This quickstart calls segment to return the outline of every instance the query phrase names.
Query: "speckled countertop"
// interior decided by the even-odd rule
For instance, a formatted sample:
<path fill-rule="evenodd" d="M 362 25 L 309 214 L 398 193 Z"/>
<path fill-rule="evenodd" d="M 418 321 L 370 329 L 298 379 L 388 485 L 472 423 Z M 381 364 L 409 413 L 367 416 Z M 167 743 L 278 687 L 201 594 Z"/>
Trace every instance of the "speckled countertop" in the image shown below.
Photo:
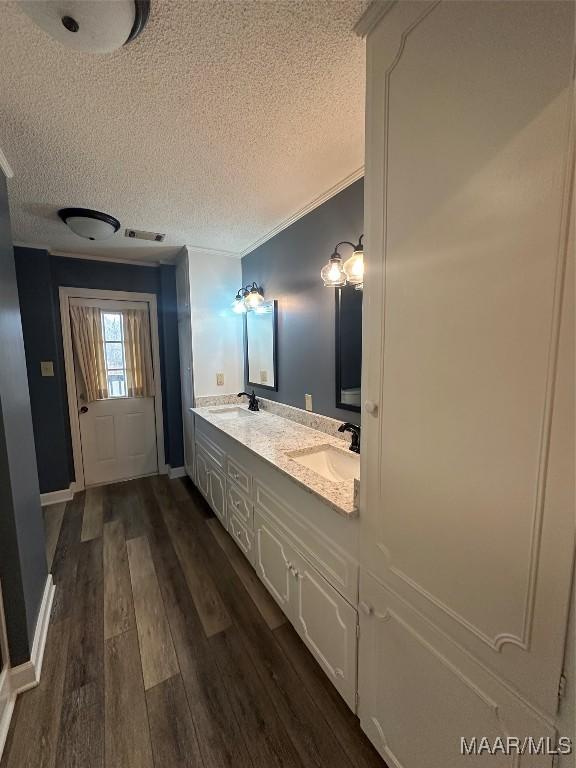
<path fill-rule="evenodd" d="M 288 453 L 326 445 L 333 446 L 343 451 L 347 451 L 347 443 L 324 433 L 295 422 L 264 411 L 250 413 L 250 417 L 224 418 L 217 413 L 219 406 L 192 408 L 191 410 L 196 414 L 290 477 L 307 490 L 318 497 L 339 513 L 348 517 L 354 517 L 359 514 L 354 505 L 354 480 L 332 481 L 293 460 Z M 239 406 L 246 410 L 248 406 Z"/>

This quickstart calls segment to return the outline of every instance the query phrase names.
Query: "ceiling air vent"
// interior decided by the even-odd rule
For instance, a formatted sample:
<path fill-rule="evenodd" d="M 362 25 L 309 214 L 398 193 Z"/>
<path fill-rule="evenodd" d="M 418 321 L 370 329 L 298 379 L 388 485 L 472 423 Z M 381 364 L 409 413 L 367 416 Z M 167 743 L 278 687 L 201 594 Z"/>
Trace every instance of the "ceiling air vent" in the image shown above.
<path fill-rule="evenodd" d="M 124 233 L 126 237 L 135 239 L 139 239 L 158 242 L 164 242 L 166 235 L 161 233 L 152 232 L 133 229 L 126 228 Z"/>

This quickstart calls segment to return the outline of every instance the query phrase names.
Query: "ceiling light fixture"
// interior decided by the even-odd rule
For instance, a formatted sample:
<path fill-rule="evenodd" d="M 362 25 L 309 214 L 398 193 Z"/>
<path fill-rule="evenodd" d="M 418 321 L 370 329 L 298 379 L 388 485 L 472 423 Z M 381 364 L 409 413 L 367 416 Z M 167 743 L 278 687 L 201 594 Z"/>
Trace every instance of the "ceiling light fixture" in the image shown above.
<path fill-rule="evenodd" d="M 336 245 L 328 263 L 321 269 L 321 276 L 325 287 L 342 287 L 348 284 L 355 286 L 357 290 L 361 290 L 363 285 L 364 266 L 363 259 L 364 250 L 363 247 L 363 239 L 364 235 L 361 235 L 357 244 L 347 241 L 341 241 Z M 341 255 L 337 249 L 343 245 L 347 245 L 353 248 L 353 254 L 343 264 Z"/>
<path fill-rule="evenodd" d="M 18 4 L 22 9 L 38 26 L 63 45 L 88 53 L 107 53 L 115 50 L 132 41 L 141 34 L 148 20 L 150 9 L 150 0 L 45 0 L 41 3 L 36 0 L 24 0 Z"/>
<path fill-rule="evenodd" d="M 262 287 L 259 287 L 255 281 L 253 283 L 239 289 L 232 304 L 233 312 L 240 314 L 252 309 L 257 309 L 264 301 L 264 293 Z"/>
<path fill-rule="evenodd" d="M 58 214 L 62 221 L 78 236 L 91 240 L 103 240 L 109 238 L 119 230 L 120 226 L 120 222 L 115 218 L 108 214 L 90 209 L 80 208 L 65 208 L 58 211 Z"/>

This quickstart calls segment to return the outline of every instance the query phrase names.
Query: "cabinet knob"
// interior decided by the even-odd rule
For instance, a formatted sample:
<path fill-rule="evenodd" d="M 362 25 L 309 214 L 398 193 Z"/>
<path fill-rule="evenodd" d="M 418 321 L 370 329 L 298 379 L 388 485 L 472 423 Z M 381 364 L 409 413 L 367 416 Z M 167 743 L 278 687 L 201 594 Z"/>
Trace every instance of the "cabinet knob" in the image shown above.
<path fill-rule="evenodd" d="M 343 670 L 339 668 L 335 668 L 334 673 L 335 671 L 335 676 L 340 678 L 344 678 L 344 674 Z"/>
<path fill-rule="evenodd" d="M 365 408 L 366 411 L 370 414 L 374 415 L 378 412 L 378 407 L 377 403 L 371 400 L 366 400 L 364 404 Z"/>

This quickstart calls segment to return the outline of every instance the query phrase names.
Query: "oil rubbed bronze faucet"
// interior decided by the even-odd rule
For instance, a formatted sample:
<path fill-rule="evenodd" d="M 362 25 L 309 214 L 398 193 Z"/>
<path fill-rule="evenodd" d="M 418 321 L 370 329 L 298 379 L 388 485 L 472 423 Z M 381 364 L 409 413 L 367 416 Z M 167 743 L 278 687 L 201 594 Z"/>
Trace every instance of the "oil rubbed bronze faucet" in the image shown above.
<path fill-rule="evenodd" d="M 248 410 L 256 412 L 259 411 L 259 407 L 258 400 L 253 389 L 251 394 L 246 392 L 242 392 L 238 393 L 238 397 L 247 396 L 249 400 Z"/>
<path fill-rule="evenodd" d="M 351 443 L 348 449 L 360 455 L 360 449 L 361 427 L 351 423 L 347 422 L 343 424 L 338 428 L 339 432 L 351 432 Z"/>

